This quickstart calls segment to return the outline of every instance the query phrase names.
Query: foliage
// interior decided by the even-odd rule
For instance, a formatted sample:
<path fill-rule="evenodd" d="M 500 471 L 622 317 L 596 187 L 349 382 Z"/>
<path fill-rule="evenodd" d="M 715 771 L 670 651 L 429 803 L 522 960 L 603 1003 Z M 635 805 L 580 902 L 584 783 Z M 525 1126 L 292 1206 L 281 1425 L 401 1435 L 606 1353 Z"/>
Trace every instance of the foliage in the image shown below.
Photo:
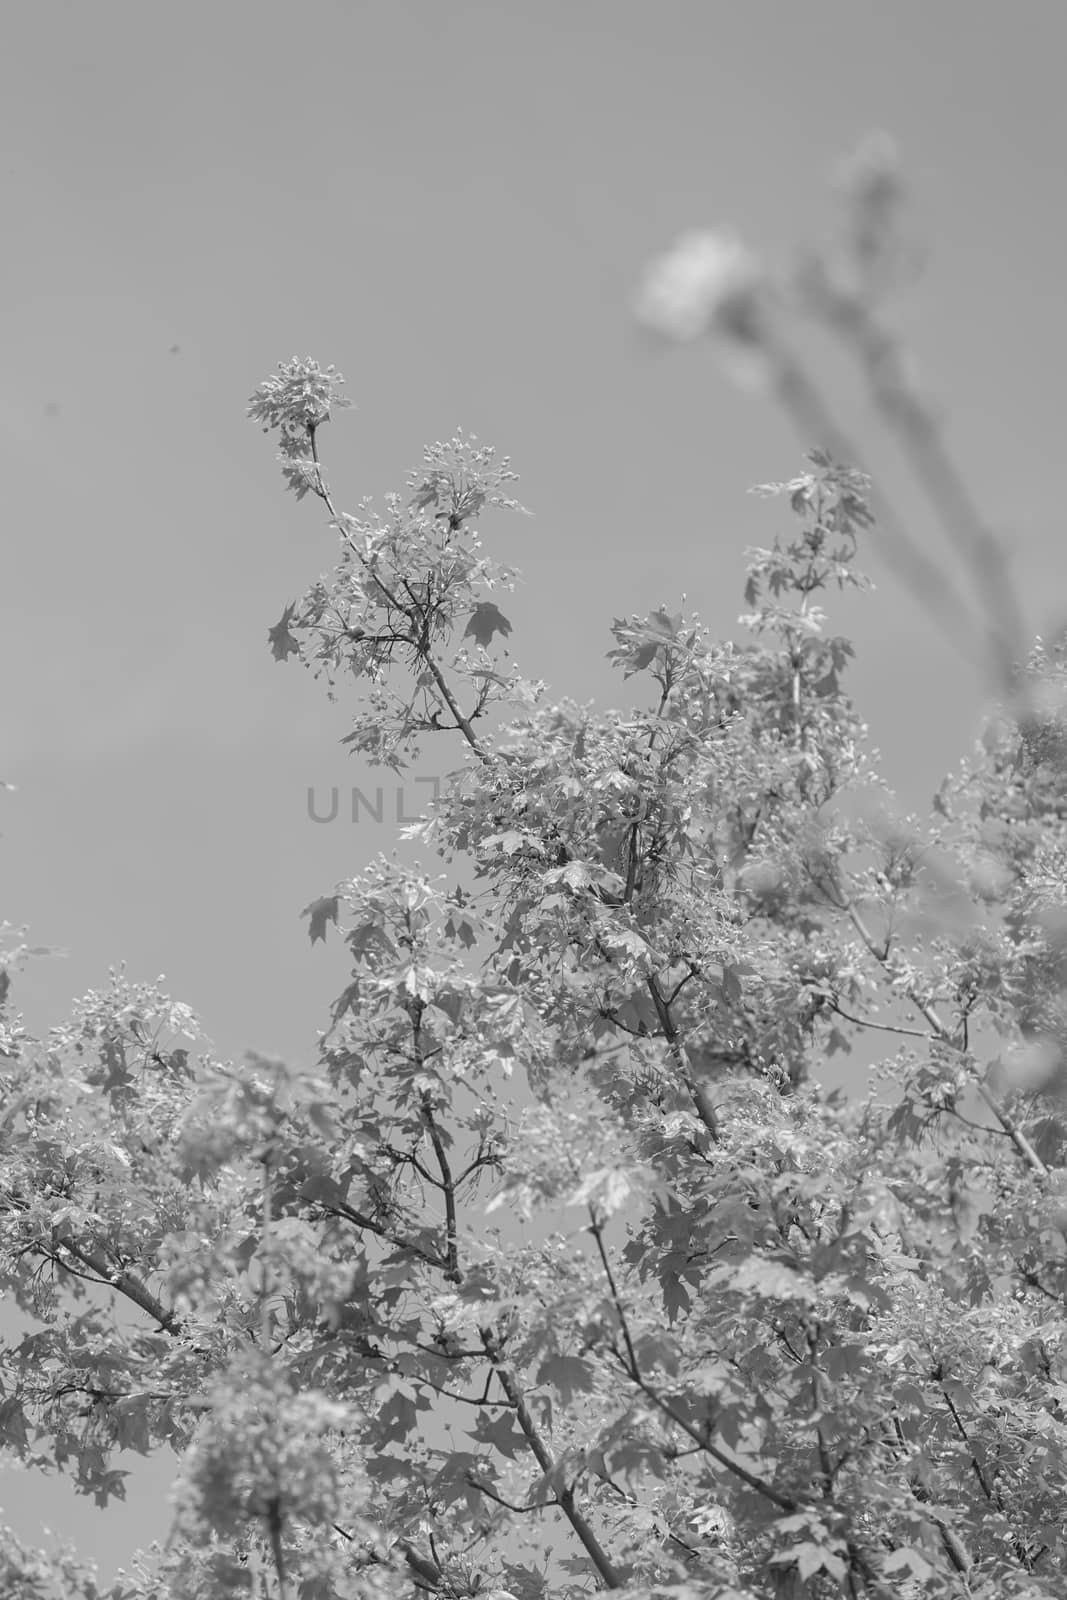
<path fill-rule="evenodd" d="M 349 517 L 336 510 L 317 450 L 340 375 L 296 359 L 257 391 L 249 410 L 279 437 L 287 487 L 325 503 L 340 543 L 339 561 L 269 632 L 272 650 L 362 694 L 347 741 L 367 759 L 402 771 L 430 736 L 458 740 L 463 764 L 410 841 L 473 872 L 473 887 L 385 857 L 307 907 L 311 938 L 342 937 L 352 965 L 311 1071 L 265 1058 L 213 1061 L 187 1008 L 119 973 L 40 1042 L 26 1037 L 5 993 L 0 1162 L 3 1285 L 27 1327 L 2 1353 L 0 1414 L 6 1450 L 106 1503 L 124 1492 L 116 1454 L 170 1447 L 182 1457 L 173 1541 L 104 1591 L 70 1559 L 4 1548 L 9 1589 L 121 1600 L 242 1594 L 339 1600 L 420 1593 L 541 1600 L 612 1588 L 636 1600 L 755 1600 L 799 1596 L 1054 1596 L 1065 1564 L 1067 1179 L 1063 1125 L 1067 644 L 1041 643 L 1009 678 L 983 744 L 941 790 L 929 820 L 896 819 L 844 682 L 852 645 L 828 633 L 822 599 L 864 582 L 856 557 L 873 524 L 866 477 L 820 449 L 791 482 L 762 486 L 794 520 L 769 547 L 749 551 L 744 642 L 715 643 L 697 617 L 660 610 L 614 621 L 611 660 L 646 691 L 627 712 L 596 713 L 520 677 L 506 662 L 508 572 L 483 556 L 476 527 L 484 511 L 515 508 L 508 464 L 463 435 L 429 449 L 403 495 Z M 729 336 L 782 360 L 738 245 L 715 268 Z M 816 1082 L 819 1061 L 862 1040 L 885 1040 L 870 1096 L 852 1104 Z M 862 228 L 852 246 L 874 274 Z"/>

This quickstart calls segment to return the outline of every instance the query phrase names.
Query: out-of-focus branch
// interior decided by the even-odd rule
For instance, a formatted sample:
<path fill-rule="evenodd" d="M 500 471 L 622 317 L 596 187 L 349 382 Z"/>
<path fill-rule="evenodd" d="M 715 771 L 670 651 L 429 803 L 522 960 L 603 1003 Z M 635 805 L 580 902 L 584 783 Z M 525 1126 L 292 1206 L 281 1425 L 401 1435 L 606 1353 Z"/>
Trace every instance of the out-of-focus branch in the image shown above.
<path fill-rule="evenodd" d="M 1014 583 L 1001 541 L 984 520 L 945 446 L 939 421 L 907 375 L 898 339 L 884 326 L 862 295 L 838 292 L 825 274 L 815 273 L 809 281 L 809 289 L 826 322 L 856 355 L 867 376 L 872 395 L 887 425 L 899 441 L 947 537 L 964 558 L 984 600 L 986 632 L 996 662 L 999 686 L 1010 694 L 1014 688 L 1015 668 L 1023 643 L 1023 623 Z"/>
<path fill-rule="evenodd" d="M 947 632 L 956 649 L 974 665 L 983 666 L 983 625 L 973 614 L 947 576 L 912 537 L 903 518 L 885 489 L 872 487 L 872 499 L 877 509 L 877 524 L 886 537 L 878 544 L 889 566 L 895 568 L 898 578 Z M 774 334 L 770 352 L 775 392 L 784 409 L 806 441 L 816 440 L 837 460 L 864 469 L 864 452 L 834 418 L 795 355 L 780 337 Z"/>

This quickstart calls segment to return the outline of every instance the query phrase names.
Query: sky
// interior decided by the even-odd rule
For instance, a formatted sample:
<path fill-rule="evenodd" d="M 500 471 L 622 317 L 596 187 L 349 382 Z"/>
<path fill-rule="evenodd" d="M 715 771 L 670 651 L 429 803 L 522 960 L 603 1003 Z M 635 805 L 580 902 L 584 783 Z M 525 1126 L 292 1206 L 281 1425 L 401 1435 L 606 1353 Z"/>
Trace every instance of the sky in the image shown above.
<path fill-rule="evenodd" d="M 899 142 L 929 263 L 909 302 L 909 335 L 964 475 L 1010 549 L 1031 629 L 1062 622 L 1061 486 L 1067 223 L 1061 201 L 1067 113 L 1061 82 L 1067 12 L 1057 0 L 903 0 L 891 7 L 864 0 L 656 0 L 493 2 L 187 0 L 181 5 L 43 0 L 10 12 L 0 73 L 0 185 L 5 223 L 0 448 L 5 503 L 0 779 L 0 914 L 65 955 L 33 963 L 15 995 L 32 1030 L 44 1031 L 118 962 L 193 1006 L 222 1055 L 253 1048 L 307 1062 L 345 975 L 339 947 L 310 946 L 300 910 L 396 841 L 395 783 L 385 774 L 385 820 L 312 821 L 307 798 L 377 783 L 338 748 L 347 717 L 299 667 L 271 660 L 266 630 L 334 557 L 323 508 L 285 496 L 272 445 L 244 415 L 254 385 L 294 353 L 340 367 L 355 409 L 338 413 L 322 443 L 340 504 L 400 487 L 427 443 L 463 427 L 511 456 L 531 519 L 497 517 L 482 527 L 488 554 L 521 569 L 525 582 L 507 601 L 513 659 L 558 696 L 626 704 L 630 689 L 605 664 L 611 619 L 686 599 L 719 636 L 737 636 L 746 546 L 785 531 L 778 507 L 746 493 L 754 483 L 792 477 L 809 447 L 763 397 L 736 389 L 706 346 L 656 351 L 636 331 L 631 308 L 645 265 L 687 227 L 731 225 L 773 265 L 833 224 L 832 174 L 865 134 L 882 128 Z M 873 537 L 864 561 L 879 589 L 833 618 L 859 644 L 851 687 L 903 804 L 919 808 L 976 736 L 987 687 L 892 578 Z M 102 1516 L 58 1487 L 0 1471 L 0 1503 L 23 1534 L 61 1528 L 109 1575 L 141 1541 L 166 1532 L 165 1465 L 136 1470 L 129 1507 Z M 887 452 L 882 468 L 921 542 L 937 550 L 940 535 Z M 427 752 L 414 778 L 450 770 L 453 754 Z"/>

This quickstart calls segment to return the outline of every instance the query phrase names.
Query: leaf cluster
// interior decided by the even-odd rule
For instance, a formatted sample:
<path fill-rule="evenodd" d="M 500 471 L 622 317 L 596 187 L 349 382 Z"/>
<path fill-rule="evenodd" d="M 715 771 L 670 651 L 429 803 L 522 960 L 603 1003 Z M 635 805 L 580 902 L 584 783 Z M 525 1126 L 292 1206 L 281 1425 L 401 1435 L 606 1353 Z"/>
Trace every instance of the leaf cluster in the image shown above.
<path fill-rule="evenodd" d="M 1026 667 L 1026 702 L 999 715 L 972 761 L 944 786 L 929 824 L 886 820 L 885 791 L 843 682 L 852 646 L 826 634 L 816 591 L 864 583 L 854 561 L 871 520 L 863 477 L 817 452 L 782 492 L 800 529 L 749 555 L 744 643 L 717 644 L 697 618 L 664 610 L 614 621 L 611 661 L 651 693 L 625 713 L 557 702 L 505 671 L 498 653 L 511 625 L 486 594 L 506 584 L 474 533 L 487 508 L 514 508 L 493 453 L 459 437 L 432 450 L 384 517 L 332 515 L 340 561 L 272 631 L 273 646 L 363 690 L 349 744 L 401 771 L 427 730 L 453 733 L 467 756 L 412 840 L 474 875 L 466 886 L 383 857 L 306 908 L 311 939 L 342 938 L 352 969 L 310 1071 L 258 1056 L 238 1065 L 214 1060 L 187 1008 L 119 973 L 41 1042 L 26 1037 L 7 1003 L 0 1152 L 2 1282 L 26 1324 L 0 1363 L 4 1447 L 24 1463 L 64 1473 L 101 1504 L 124 1493 L 118 1453 L 172 1448 L 182 1458 L 172 1544 L 107 1590 L 112 1600 L 270 1592 L 318 1600 L 424 1593 L 540 1600 L 611 1588 L 630 1596 L 1051 1595 L 1064 1562 L 1067 1192 L 1058 1087 L 1063 1071 L 1064 648 L 1038 645 Z M 253 414 L 310 449 L 337 381 L 305 363 L 261 390 Z M 863 1038 L 887 1043 L 869 1099 L 850 1105 L 817 1085 L 819 1061 Z M 102 1595 L 90 1574 L 9 1548 L 27 1592 Z"/>

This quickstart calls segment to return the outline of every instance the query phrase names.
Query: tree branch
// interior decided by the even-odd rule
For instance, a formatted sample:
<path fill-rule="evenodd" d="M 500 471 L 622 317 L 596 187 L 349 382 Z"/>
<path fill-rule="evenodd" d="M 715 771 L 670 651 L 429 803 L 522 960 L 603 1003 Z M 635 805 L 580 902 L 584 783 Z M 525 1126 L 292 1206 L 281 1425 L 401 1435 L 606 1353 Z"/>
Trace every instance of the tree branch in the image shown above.
<path fill-rule="evenodd" d="M 554 1455 L 545 1441 L 528 1407 L 524 1396 L 509 1368 L 504 1364 L 495 1334 L 489 1327 L 480 1330 L 483 1345 L 503 1390 L 514 1406 L 518 1423 L 536 1460 L 546 1476 L 554 1472 L 557 1465 Z M 557 1491 L 556 1502 L 591 1560 L 606 1588 L 622 1588 L 626 1580 L 610 1560 L 575 1501 L 573 1487 L 569 1486 Z"/>
<path fill-rule="evenodd" d="M 177 1336 L 182 1330 L 182 1323 L 147 1287 L 139 1278 L 125 1270 L 115 1271 L 100 1252 L 65 1238 L 61 1243 L 64 1250 L 96 1274 L 99 1282 L 113 1288 L 153 1318 L 163 1330 Z M 63 1258 L 55 1257 L 61 1264 Z"/>

